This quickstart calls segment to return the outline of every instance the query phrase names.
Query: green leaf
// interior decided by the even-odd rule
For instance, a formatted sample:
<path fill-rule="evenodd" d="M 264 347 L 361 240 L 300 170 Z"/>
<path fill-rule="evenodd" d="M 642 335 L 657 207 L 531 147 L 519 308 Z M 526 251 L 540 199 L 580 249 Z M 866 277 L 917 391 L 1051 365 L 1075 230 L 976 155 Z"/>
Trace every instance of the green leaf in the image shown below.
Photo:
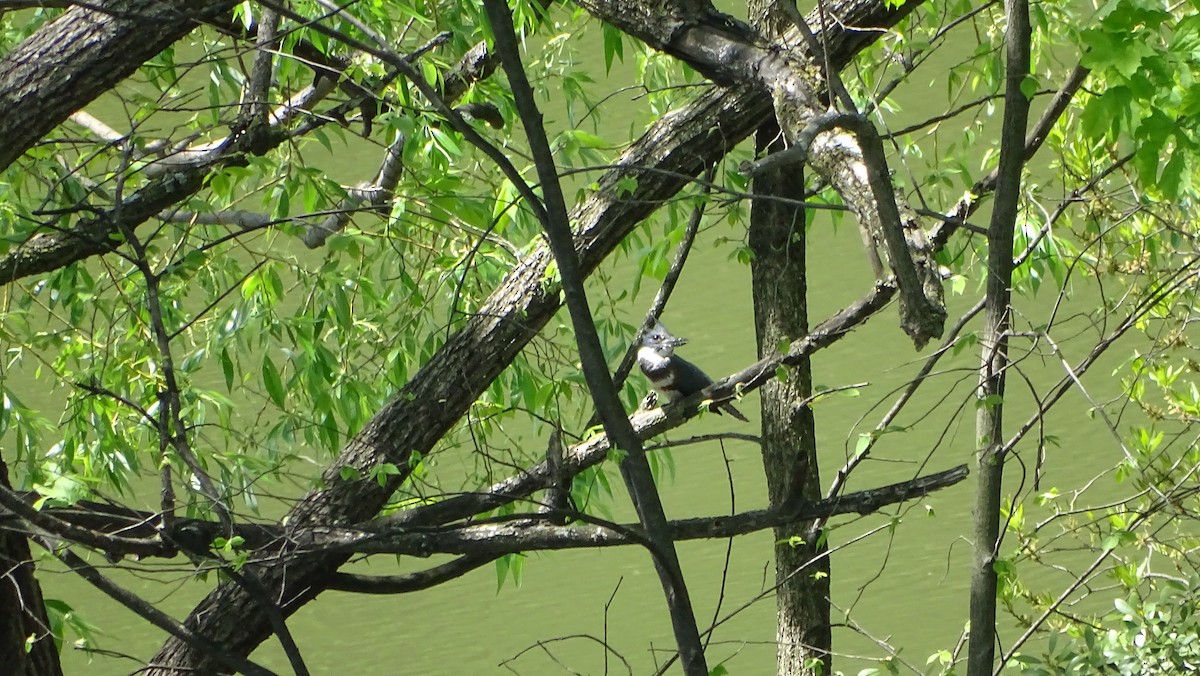
<path fill-rule="evenodd" d="M 1025 76 L 1022 81 L 1020 86 L 1020 90 L 1027 100 L 1032 100 L 1037 92 L 1040 84 L 1038 79 L 1033 73 Z"/>
<path fill-rule="evenodd" d="M 624 33 L 615 27 L 605 22 L 606 23 L 602 23 L 603 33 L 603 46 L 605 65 L 605 74 L 610 73 L 614 59 L 620 59 L 623 63 L 623 45 Z"/>
<path fill-rule="evenodd" d="M 434 128 L 430 130 L 435 140 L 435 145 L 444 151 L 449 160 L 455 158 L 462 154 L 462 149 L 452 135 L 445 133 L 438 128 Z"/>
<path fill-rule="evenodd" d="M 618 179 L 616 183 L 616 192 L 618 196 L 624 196 L 632 194 L 637 191 L 638 181 L 635 177 L 626 175 Z"/>
<path fill-rule="evenodd" d="M 582 130 L 573 130 L 574 139 L 582 146 L 590 148 L 602 149 L 610 147 L 612 145 L 600 137 Z"/>
<path fill-rule="evenodd" d="M 1121 86 L 1111 87 L 1100 96 L 1090 99 L 1085 107 L 1081 117 L 1081 130 L 1086 138 L 1093 140 L 1099 140 L 1104 138 L 1110 133 L 1115 134 L 1119 132 L 1123 120 L 1128 120 L 1131 114 L 1132 94 L 1127 87 Z"/>
<path fill-rule="evenodd" d="M 1081 32 L 1081 37 L 1087 49 L 1081 59 L 1083 65 L 1096 71 L 1111 70 L 1127 78 L 1137 73 L 1142 65 L 1143 59 L 1154 54 L 1154 47 L 1147 43 L 1143 38 L 1126 31 L 1110 32 L 1098 29 L 1089 29 Z"/>
<path fill-rule="evenodd" d="M 524 555 L 520 553 L 513 553 L 502 556 L 496 560 L 497 586 L 497 594 L 502 588 L 507 578 L 511 578 L 515 586 L 521 587 L 521 576 L 525 559 Z"/>
<path fill-rule="evenodd" d="M 280 220 L 286 219 L 290 214 L 290 193 L 284 185 L 278 184 L 272 192 L 272 205 L 271 214 L 273 219 Z"/>
<path fill-rule="evenodd" d="M 234 376 L 234 365 L 231 357 L 227 349 L 222 349 L 219 354 L 219 358 L 221 365 L 224 379 L 228 392 L 232 392 Z"/>
<path fill-rule="evenodd" d="M 286 395 L 280 374 L 273 362 L 268 356 L 264 356 L 262 366 L 262 375 L 264 387 L 272 401 L 280 408 L 284 408 Z"/>
<path fill-rule="evenodd" d="M 991 394 L 977 399 L 976 404 L 976 408 L 985 408 L 992 409 L 1003 404 L 1003 396 L 996 394 Z"/>
<path fill-rule="evenodd" d="M 1178 198 L 1188 176 L 1189 154 L 1177 149 L 1171 153 L 1171 157 L 1163 168 L 1158 183 L 1158 187 L 1164 199 L 1173 201 Z"/>
<path fill-rule="evenodd" d="M 1124 615 L 1136 617 L 1139 613 L 1124 599 L 1120 598 L 1116 598 L 1113 602 L 1115 609 Z"/>

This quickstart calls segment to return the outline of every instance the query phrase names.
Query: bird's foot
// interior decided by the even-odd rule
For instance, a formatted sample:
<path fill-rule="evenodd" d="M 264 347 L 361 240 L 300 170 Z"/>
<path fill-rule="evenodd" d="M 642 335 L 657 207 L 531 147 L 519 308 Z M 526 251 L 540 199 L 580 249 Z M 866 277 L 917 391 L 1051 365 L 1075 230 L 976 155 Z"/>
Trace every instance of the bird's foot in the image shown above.
<path fill-rule="evenodd" d="M 656 392 L 650 390 L 646 395 L 639 406 L 644 410 L 650 410 L 658 407 L 658 397 Z"/>

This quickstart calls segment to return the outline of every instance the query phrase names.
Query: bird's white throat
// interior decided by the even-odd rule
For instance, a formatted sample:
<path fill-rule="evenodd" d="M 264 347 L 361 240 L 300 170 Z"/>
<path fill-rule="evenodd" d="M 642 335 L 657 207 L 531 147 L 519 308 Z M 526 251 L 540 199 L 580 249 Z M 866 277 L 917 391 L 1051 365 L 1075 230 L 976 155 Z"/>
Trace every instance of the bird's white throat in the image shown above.
<path fill-rule="evenodd" d="M 641 346 L 638 351 L 638 360 L 640 365 L 644 368 L 650 370 L 655 370 L 664 366 L 669 362 L 668 356 L 661 355 L 657 350 L 646 346 Z"/>

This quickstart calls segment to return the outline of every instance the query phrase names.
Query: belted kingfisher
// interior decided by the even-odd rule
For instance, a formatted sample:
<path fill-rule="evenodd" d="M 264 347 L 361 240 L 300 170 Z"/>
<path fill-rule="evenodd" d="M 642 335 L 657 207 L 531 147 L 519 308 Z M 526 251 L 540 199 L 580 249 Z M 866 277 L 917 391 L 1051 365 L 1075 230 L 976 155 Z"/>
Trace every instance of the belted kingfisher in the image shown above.
<path fill-rule="evenodd" d="M 661 322 L 657 322 L 643 337 L 638 352 L 638 363 L 653 388 L 671 403 L 695 393 L 711 385 L 714 381 L 698 367 L 690 362 L 674 354 L 674 348 L 686 344 L 687 339 L 673 336 Z M 715 413 L 727 412 L 738 420 L 749 422 L 747 418 L 728 401 L 710 405 L 709 410 Z"/>

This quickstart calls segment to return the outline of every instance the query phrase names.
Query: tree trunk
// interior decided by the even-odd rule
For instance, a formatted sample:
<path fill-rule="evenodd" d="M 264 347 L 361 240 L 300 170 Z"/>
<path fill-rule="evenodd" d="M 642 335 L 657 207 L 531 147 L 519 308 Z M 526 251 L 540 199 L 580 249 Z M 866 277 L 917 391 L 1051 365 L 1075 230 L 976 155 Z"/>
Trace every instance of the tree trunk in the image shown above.
<path fill-rule="evenodd" d="M 829 562 L 808 524 L 798 523 L 775 529 L 778 675 L 793 676 L 830 673 Z M 751 212 L 749 242 L 753 253 L 752 271 L 756 329 L 760 358 L 776 350 L 781 341 L 794 339 L 808 333 L 804 210 L 775 201 L 755 200 Z M 807 359 L 789 371 L 786 380 L 774 379 L 762 385 L 762 452 L 771 508 L 821 498 L 813 413 L 810 406 L 799 403 L 811 395 L 811 368 Z M 803 173 L 791 168 L 771 171 L 754 180 L 753 194 L 803 199 Z M 768 123 L 758 131 L 758 144 L 761 149 L 778 137 L 778 127 Z"/>
<path fill-rule="evenodd" d="M 832 673 L 829 591 L 830 562 L 810 523 L 794 523 L 774 530 L 777 615 L 777 673 L 781 676 L 812 676 Z M 780 343 L 808 334 L 805 212 L 801 209 L 775 201 L 759 200 L 752 204 L 749 238 L 752 253 L 752 280 L 759 357 L 775 351 Z M 812 394 L 811 362 L 807 358 L 789 371 L 787 380 L 772 379 L 761 387 L 762 417 L 762 450 L 770 507 L 820 499 L 820 479 L 816 448 L 815 422 L 810 405 L 797 405 Z M 804 196 L 803 164 L 791 169 L 776 169 L 755 177 L 752 193 L 801 200 Z M 778 0 L 750 0 L 750 19 L 761 32 L 778 40 L 793 24 Z M 774 120 L 758 129 L 755 149 L 761 154 L 784 150 L 779 126 Z"/>
<path fill-rule="evenodd" d="M 35 576 L 35 568 L 27 538 L 17 530 L 0 529 L 0 665 L 4 665 L 0 671 L 11 676 L 61 676 L 62 670 L 56 645 L 52 634 L 40 588 Z M 0 458 L 0 485 L 11 488 L 5 463 Z"/>
<path fill-rule="evenodd" d="M 970 594 L 970 637 L 967 666 L 967 676 L 987 676 L 995 671 L 997 577 L 995 567 L 1000 535 L 1004 457 L 1003 417 L 1006 373 L 1009 363 L 1007 356 L 1013 259 L 1014 235 L 1020 197 L 1029 102 L 1021 88 L 1030 70 L 1030 29 L 1028 3 L 1024 0 L 1006 0 L 1007 29 L 1006 34 L 1006 94 L 996 197 L 989 227 L 985 307 L 977 414 L 978 476 L 973 527 L 974 553 Z"/>

